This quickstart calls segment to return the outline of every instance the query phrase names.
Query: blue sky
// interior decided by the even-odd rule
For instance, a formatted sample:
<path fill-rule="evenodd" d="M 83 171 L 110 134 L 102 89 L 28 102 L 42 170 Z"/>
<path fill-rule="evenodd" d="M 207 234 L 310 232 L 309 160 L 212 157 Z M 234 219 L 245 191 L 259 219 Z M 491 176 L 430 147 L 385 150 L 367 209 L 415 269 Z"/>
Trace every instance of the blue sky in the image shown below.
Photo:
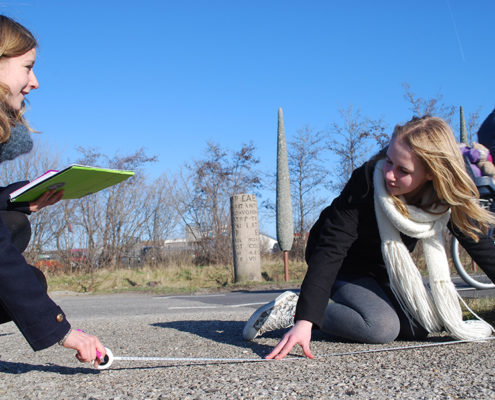
<path fill-rule="evenodd" d="M 54 148 L 64 151 L 68 161 L 76 157 L 75 146 L 95 147 L 106 154 L 129 153 L 141 147 L 160 160 L 146 171 L 152 177 L 174 172 L 187 161 L 202 157 L 208 139 L 234 150 L 250 140 L 255 143 L 262 168 L 267 171 L 275 170 L 277 108 L 283 107 L 287 137 L 307 124 L 316 129 L 325 130 L 339 118 L 338 109 L 352 105 L 374 120 L 381 117 L 391 126 L 411 118 L 411 112 L 404 98 L 403 82 L 408 82 L 417 95 L 429 98 L 441 92 L 445 104 L 462 105 L 466 114 L 479 109 L 482 119 L 495 107 L 494 42 L 493 19 L 495 4 L 493 0 L 345 1 L 257 1 L 166 1 L 87 0 L 83 1 L 17 0 L 0 2 L 0 12 L 14 18 L 29 28 L 39 38 L 40 46 L 35 70 L 41 87 L 29 95 L 30 107 L 27 116 L 33 127 L 43 132 L 42 138 Z"/>

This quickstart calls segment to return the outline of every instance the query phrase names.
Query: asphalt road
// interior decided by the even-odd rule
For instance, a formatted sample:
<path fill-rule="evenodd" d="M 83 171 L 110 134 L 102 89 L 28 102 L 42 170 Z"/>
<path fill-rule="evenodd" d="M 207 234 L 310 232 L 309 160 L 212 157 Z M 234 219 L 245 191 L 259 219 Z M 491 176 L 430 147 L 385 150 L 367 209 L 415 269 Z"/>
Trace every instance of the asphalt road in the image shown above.
<path fill-rule="evenodd" d="M 317 398 L 402 399 L 495 399 L 495 362 L 493 356 L 495 341 L 438 345 L 451 339 L 436 334 L 425 342 L 395 342 L 388 345 L 367 345 L 329 341 L 316 331 L 314 335 L 311 348 L 317 359 L 310 360 L 300 357 L 300 349 L 294 349 L 292 360 L 251 362 L 201 361 L 115 361 L 110 370 L 100 371 L 76 361 L 72 352 L 56 346 L 34 354 L 12 323 L 0 325 L 0 398 L 5 399 L 303 399 Z M 241 334 L 244 323 L 258 306 L 276 297 L 281 291 L 238 291 L 190 296 L 160 296 L 133 294 L 100 296 L 51 294 L 57 303 L 62 306 L 73 326 L 98 335 L 102 342 L 117 356 L 260 359 L 278 342 L 282 332 L 273 332 L 251 342 L 242 341 Z"/>

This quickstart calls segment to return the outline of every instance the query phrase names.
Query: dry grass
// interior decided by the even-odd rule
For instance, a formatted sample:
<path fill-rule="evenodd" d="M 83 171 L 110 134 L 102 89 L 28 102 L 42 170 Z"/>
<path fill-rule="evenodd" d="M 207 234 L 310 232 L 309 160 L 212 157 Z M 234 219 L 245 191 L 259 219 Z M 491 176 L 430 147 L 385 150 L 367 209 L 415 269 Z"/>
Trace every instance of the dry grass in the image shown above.
<path fill-rule="evenodd" d="M 493 326 L 495 326 L 495 298 L 487 297 L 482 298 L 466 299 L 467 305 L 478 315 Z M 473 319 L 474 317 L 467 309 L 464 313 L 464 319 Z"/>
<path fill-rule="evenodd" d="M 256 283 L 233 283 L 233 266 L 197 266 L 191 265 L 187 266 L 181 265 L 146 265 L 139 268 L 127 268 L 117 269 L 101 268 L 90 273 L 75 270 L 71 273 L 57 272 L 45 272 L 47 278 L 50 291 L 70 291 L 84 293 L 101 293 L 135 291 L 148 291 L 164 293 L 191 292 L 241 286 L 268 285 L 276 284 L 284 281 L 284 274 L 283 263 L 268 259 L 262 263 L 262 282 Z M 295 286 L 300 284 L 306 271 L 306 265 L 302 262 L 292 262 L 289 271 L 290 282 Z"/>

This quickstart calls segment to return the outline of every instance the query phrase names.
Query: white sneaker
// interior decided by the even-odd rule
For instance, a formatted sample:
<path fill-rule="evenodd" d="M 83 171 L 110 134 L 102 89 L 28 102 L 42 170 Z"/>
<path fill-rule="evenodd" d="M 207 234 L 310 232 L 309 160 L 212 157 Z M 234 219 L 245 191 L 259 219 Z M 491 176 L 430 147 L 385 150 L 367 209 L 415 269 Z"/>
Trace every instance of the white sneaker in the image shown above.
<path fill-rule="evenodd" d="M 280 295 L 273 301 L 263 306 L 256 310 L 247 322 L 243 330 L 243 338 L 246 340 L 251 340 L 260 335 L 269 331 L 288 328 L 294 325 L 294 318 L 298 297 L 296 293 L 290 291 L 286 291 Z"/>

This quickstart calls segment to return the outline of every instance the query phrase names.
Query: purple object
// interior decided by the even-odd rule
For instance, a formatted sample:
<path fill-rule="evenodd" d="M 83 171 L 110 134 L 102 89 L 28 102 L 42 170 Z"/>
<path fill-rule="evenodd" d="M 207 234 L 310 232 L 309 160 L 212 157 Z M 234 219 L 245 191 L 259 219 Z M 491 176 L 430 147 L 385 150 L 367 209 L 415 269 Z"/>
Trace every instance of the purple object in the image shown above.
<path fill-rule="evenodd" d="M 481 177 L 482 175 L 480 168 L 476 165 L 475 164 L 471 164 L 471 167 L 473 172 L 476 178 L 477 177 Z"/>
<path fill-rule="evenodd" d="M 475 149 L 470 149 L 469 154 L 469 158 L 471 162 L 472 163 L 477 164 L 481 159 L 481 154 L 479 150 Z"/>

